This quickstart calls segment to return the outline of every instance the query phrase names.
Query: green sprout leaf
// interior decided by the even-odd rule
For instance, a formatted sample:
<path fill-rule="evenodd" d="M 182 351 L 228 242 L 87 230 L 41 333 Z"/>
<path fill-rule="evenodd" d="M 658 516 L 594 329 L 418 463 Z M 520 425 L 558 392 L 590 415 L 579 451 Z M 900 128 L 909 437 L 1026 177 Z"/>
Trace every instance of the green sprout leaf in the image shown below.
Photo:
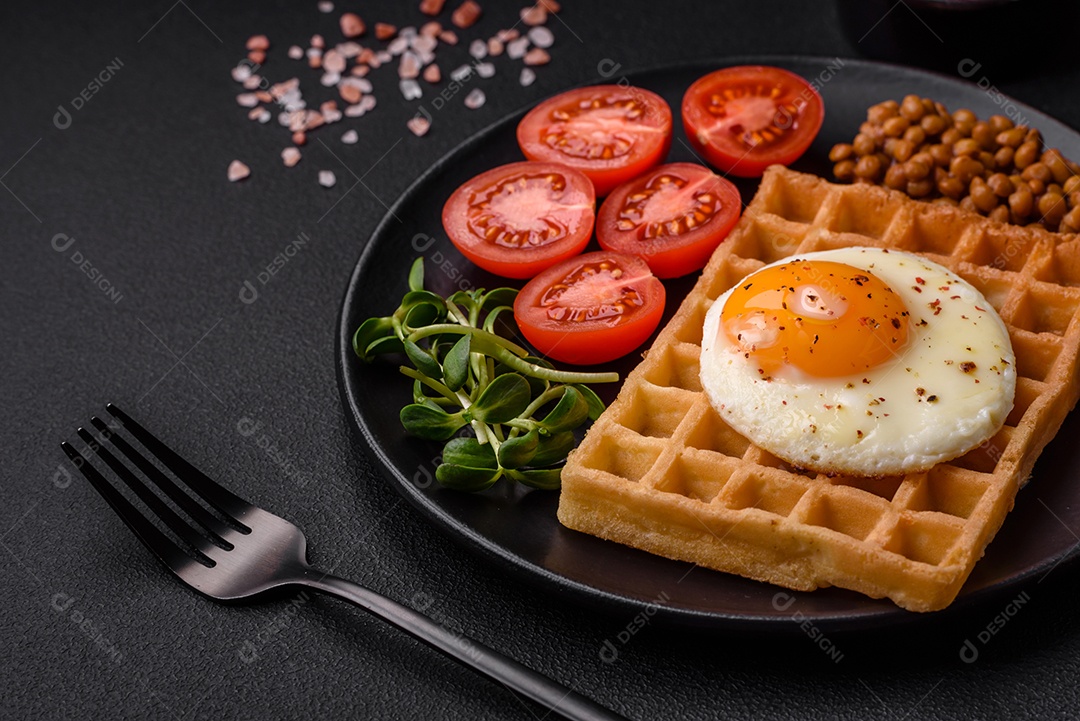
<path fill-rule="evenodd" d="M 406 294 L 399 309 L 400 316 L 408 331 L 434 324 L 440 322 L 446 317 L 447 310 L 444 300 L 436 294 L 421 290 L 415 290 Z"/>
<path fill-rule="evenodd" d="M 507 470 L 506 475 L 510 478 L 530 487 L 542 490 L 554 490 L 560 488 L 561 484 L 561 468 L 547 469 Z"/>
<path fill-rule="evenodd" d="M 565 431 L 548 436 L 541 436 L 537 450 L 531 461 L 531 465 L 538 467 L 543 467 L 563 462 L 576 445 L 576 439 L 573 432 Z"/>
<path fill-rule="evenodd" d="M 534 429 L 525 434 L 508 439 L 501 444 L 498 453 L 499 464 L 504 468 L 513 469 L 524 467 L 532 461 L 538 449 L 540 439 L 538 430 Z"/>
<path fill-rule="evenodd" d="M 497 377 L 487 386 L 469 409 L 473 418 L 486 423 L 505 423 L 518 417 L 527 407 L 531 398 L 530 386 L 523 376 L 516 373 L 508 373 Z"/>
<path fill-rule="evenodd" d="M 604 403 L 591 388 L 583 384 L 575 384 L 573 387 L 577 389 L 584 397 L 588 405 L 588 418 L 593 421 L 596 421 L 606 408 Z"/>
<path fill-rule="evenodd" d="M 438 362 L 426 351 L 412 341 L 406 338 L 403 342 L 404 351 L 415 368 L 426 376 L 433 379 L 438 379 L 442 378 L 442 369 Z"/>
<path fill-rule="evenodd" d="M 444 463 L 473 468 L 479 468 L 489 470 L 497 470 L 499 466 L 493 448 L 488 444 L 480 444 L 474 437 L 460 437 L 449 440 L 443 448 L 442 461 Z"/>
<path fill-rule="evenodd" d="M 413 403 L 402 408 L 399 415 L 402 424 L 408 433 L 423 439 L 441 441 L 450 438 L 463 426 L 467 423 L 460 413 L 451 414 L 432 403 Z"/>
<path fill-rule="evenodd" d="M 436 467 L 436 480 L 443 486 L 454 490 L 466 492 L 479 492 L 491 487 L 499 478 L 502 474 L 501 470 L 474 468 L 447 463 L 443 463 Z"/>
<path fill-rule="evenodd" d="M 509 314 L 509 318 L 503 323 L 512 328 L 517 328 L 512 316 L 512 307 L 504 305 L 498 306 L 490 310 L 483 323 L 483 329 L 491 333 L 497 333 L 496 324 L 500 317 Z"/>
<path fill-rule="evenodd" d="M 390 318 L 383 318 L 373 317 L 366 320 L 359 326 L 353 337 L 352 342 L 353 349 L 357 356 L 366 362 L 372 361 L 375 354 L 371 352 L 373 344 L 388 339 L 398 340 L 394 333 L 393 323 Z"/>
<path fill-rule="evenodd" d="M 469 360 L 470 360 L 471 336 L 463 334 L 446 354 L 443 360 L 443 368 L 445 384 L 452 391 L 457 391 L 463 387 L 467 381 L 470 369 Z"/>
<path fill-rule="evenodd" d="M 489 312 L 500 306 L 512 306 L 518 294 L 518 290 L 505 287 L 490 290 L 482 294 L 480 304 L 481 309 Z"/>
<path fill-rule="evenodd" d="M 574 429 L 581 425 L 588 418 L 589 410 L 588 402 L 582 394 L 573 386 L 566 386 L 560 399 L 553 410 L 540 422 L 541 427 L 552 433 Z"/>
<path fill-rule="evenodd" d="M 418 257 L 411 266 L 408 277 L 408 285 L 411 291 L 423 290 L 424 284 L 424 261 L 423 257 Z"/>

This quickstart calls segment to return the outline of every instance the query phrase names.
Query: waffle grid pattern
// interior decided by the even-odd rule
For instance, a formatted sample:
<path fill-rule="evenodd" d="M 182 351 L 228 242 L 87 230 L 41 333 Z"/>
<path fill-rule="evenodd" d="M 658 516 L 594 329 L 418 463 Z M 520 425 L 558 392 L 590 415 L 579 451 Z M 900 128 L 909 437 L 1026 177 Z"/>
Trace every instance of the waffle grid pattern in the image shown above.
<path fill-rule="evenodd" d="M 834 585 L 890 599 L 911 611 L 931 611 L 949 605 L 1003 521 L 1039 455 L 1078 398 L 1077 359 L 1080 334 L 1080 239 L 992 222 L 952 207 L 921 203 L 880 187 L 833 185 L 817 177 L 771 167 L 735 230 L 716 252 L 693 290 L 569 461 L 564 473 L 558 518 L 569 527 L 658 554 L 800 590 Z M 801 471 L 750 443 L 713 412 L 698 378 L 702 323 L 711 302 L 741 278 L 765 264 L 793 254 L 850 246 L 879 246 L 917 253 L 952 270 L 978 288 L 1004 319 L 1016 353 L 1018 378 L 1015 405 L 1001 431 L 979 448 L 924 473 L 882 478 L 833 477 Z"/>

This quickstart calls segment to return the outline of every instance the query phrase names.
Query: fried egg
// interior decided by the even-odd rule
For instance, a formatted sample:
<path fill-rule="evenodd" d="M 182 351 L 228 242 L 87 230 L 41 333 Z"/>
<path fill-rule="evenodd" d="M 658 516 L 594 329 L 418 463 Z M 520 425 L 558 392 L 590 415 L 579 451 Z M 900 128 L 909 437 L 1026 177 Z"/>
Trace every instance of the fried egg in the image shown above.
<path fill-rule="evenodd" d="M 1001 428 L 1013 404 L 1016 380 L 1015 359 L 1005 323 L 977 289 L 942 266 L 902 251 L 857 247 L 808 253 L 764 266 L 735 285 L 712 304 L 705 319 L 699 377 L 711 403 L 725 421 L 757 445 L 796 467 L 833 474 L 877 476 L 918 472 L 961 455 L 987 441 Z"/>

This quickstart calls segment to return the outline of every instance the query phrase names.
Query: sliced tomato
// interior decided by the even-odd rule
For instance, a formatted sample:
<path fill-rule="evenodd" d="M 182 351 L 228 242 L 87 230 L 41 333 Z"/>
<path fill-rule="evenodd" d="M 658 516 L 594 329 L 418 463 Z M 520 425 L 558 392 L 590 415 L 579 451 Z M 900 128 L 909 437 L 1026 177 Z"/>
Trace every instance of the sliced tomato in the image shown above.
<path fill-rule="evenodd" d="M 604 201 L 598 214 L 596 228 L 598 240 L 602 248 L 643 257 L 658 278 L 674 278 L 701 269 L 740 217 L 742 206 L 738 189 L 729 181 L 716 175 L 704 166 L 688 163 L 673 163 L 660 166 L 635 179 L 621 185 Z"/>
<path fill-rule="evenodd" d="M 442 214 L 443 226 L 450 239 L 462 254 L 476 265 L 495 274 L 511 278 L 530 278 L 559 261 L 578 254 L 585 248 L 591 236 L 595 218 L 595 194 L 591 181 L 577 170 L 552 163 L 519 162 L 497 167 L 472 178 L 457 189 L 445 203 Z"/>
<path fill-rule="evenodd" d="M 545 356 L 569 364 L 588 365 L 606 362 L 627 354 L 644 343 L 660 322 L 665 302 L 665 289 L 643 260 L 635 256 L 607 251 L 597 251 L 568 259 L 539 274 L 521 290 L 514 303 L 514 319 L 527 340 Z"/>
<path fill-rule="evenodd" d="M 769 66 L 738 66 L 718 70 L 699 79 L 689 87 L 683 98 L 682 113 L 685 130 L 692 145 L 711 164 L 724 172 L 741 177 L 759 177 L 770 164 L 791 164 L 804 153 L 817 135 L 824 119 L 824 106 L 819 94 L 805 79 L 789 71 Z"/>
<path fill-rule="evenodd" d="M 584 172 L 593 182 L 598 196 L 604 196 L 618 185 L 642 173 L 663 161 L 670 149 L 672 134 L 672 115 L 669 105 L 654 92 L 630 86 L 601 85 L 574 89 L 545 100 L 530 111 L 517 126 L 518 143 L 524 155 L 531 160 L 563 163 Z"/>

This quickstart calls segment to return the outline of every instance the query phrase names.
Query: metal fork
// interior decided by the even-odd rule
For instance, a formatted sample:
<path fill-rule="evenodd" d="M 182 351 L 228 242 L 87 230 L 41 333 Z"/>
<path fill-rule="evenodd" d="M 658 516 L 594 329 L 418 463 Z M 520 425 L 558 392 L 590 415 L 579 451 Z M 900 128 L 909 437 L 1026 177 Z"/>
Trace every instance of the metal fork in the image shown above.
<path fill-rule="evenodd" d="M 176 543 L 124 496 L 68 442 L 60 444 L 67 456 L 146 546 L 181 580 L 206 596 L 222 601 L 244 599 L 281 586 L 302 585 L 345 599 L 401 629 L 444 654 L 540 704 L 564 718 L 585 721 L 623 719 L 584 696 L 475 641 L 451 631 L 426 616 L 359 585 L 312 568 L 307 561 L 306 538 L 297 526 L 240 498 L 205 475 L 113 404 L 105 407 L 121 426 L 190 489 L 196 500 L 97 416 L 90 419 L 102 439 L 79 427 L 78 435 L 182 543 Z M 104 444 L 112 446 L 195 522 L 182 518 Z M 216 511 L 211 514 L 198 500 Z"/>

